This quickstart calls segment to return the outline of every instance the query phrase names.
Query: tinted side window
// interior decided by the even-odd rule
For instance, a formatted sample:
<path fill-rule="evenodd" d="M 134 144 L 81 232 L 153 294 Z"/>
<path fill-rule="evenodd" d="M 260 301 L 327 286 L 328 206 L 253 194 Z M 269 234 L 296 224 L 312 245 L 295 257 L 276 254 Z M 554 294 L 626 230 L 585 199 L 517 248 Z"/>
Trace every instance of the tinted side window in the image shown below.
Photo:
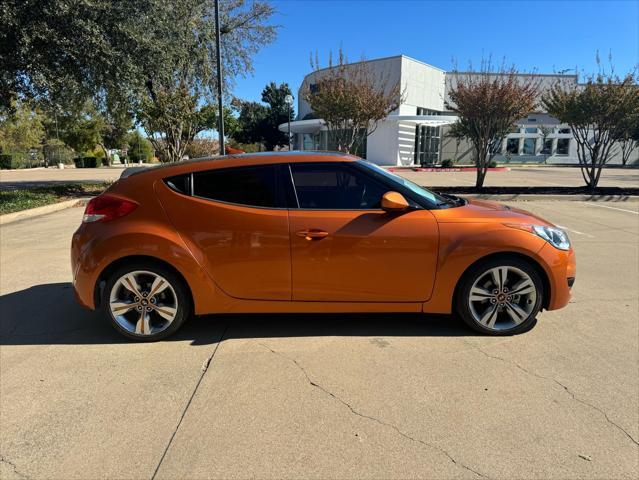
<path fill-rule="evenodd" d="M 173 190 L 186 195 L 190 195 L 190 184 L 191 174 L 185 174 L 164 179 L 165 183 Z"/>
<path fill-rule="evenodd" d="M 264 165 L 266 166 L 242 167 L 207 171 L 194 174 L 194 195 L 210 199 L 250 206 L 267 207 L 278 207 L 283 206 L 278 196 L 278 171 L 275 165 Z"/>
<path fill-rule="evenodd" d="M 300 208 L 317 209 L 340 209 L 351 210 L 380 208 L 381 198 L 388 188 L 368 175 L 345 164 L 334 163 L 329 164 L 291 164 L 291 170 Z"/>

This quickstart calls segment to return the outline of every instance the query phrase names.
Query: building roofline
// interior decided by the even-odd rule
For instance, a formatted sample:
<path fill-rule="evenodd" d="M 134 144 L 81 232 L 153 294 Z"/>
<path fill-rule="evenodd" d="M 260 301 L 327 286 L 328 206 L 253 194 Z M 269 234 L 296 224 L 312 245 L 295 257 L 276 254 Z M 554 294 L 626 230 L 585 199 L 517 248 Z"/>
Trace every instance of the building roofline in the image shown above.
<path fill-rule="evenodd" d="M 350 62 L 343 64 L 346 66 L 351 65 L 355 65 L 363 63 L 369 63 L 405 57 L 406 56 L 399 54 L 401 55 L 396 55 L 378 58 L 372 59 L 367 59 L 354 62 Z M 306 78 L 316 73 L 332 69 L 337 67 L 340 65 L 334 65 L 331 67 L 326 67 L 310 72 L 304 76 L 303 83 Z"/>
<path fill-rule="evenodd" d="M 444 73 L 449 73 L 445 70 L 427 63 L 409 56 L 403 54 L 398 56 L 423 65 L 434 69 Z"/>
<path fill-rule="evenodd" d="M 516 77 L 517 76 L 546 77 L 552 77 L 571 78 L 578 79 L 578 74 L 563 74 L 541 73 L 529 73 L 515 72 Z M 511 74 L 507 72 L 490 72 L 468 71 L 448 71 L 445 73 L 452 75 L 461 75 L 478 74 L 482 74 L 486 73 L 490 75 L 496 75 L 505 76 Z"/>

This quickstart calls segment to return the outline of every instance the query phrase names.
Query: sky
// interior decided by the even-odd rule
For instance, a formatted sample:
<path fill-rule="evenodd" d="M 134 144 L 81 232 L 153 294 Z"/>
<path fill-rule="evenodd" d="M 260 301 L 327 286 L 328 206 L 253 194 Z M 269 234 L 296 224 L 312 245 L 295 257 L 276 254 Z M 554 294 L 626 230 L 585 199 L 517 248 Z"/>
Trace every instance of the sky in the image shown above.
<path fill-rule="evenodd" d="M 467 69 L 470 61 L 475 65 L 488 56 L 500 63 L 505 58 L 507 65 L 514 64 L 519 70 L 552 73 L 568 69 L 589 73 L 596 72 L 596 51 L 607 65 L 610 53 L 617 73 L 626 73 L 639 64 L 639 0 L 615 1 L 560 1 L 556 0 L 508 1 L 354 0 L 275 0 L 270 2 L 277 11 L 272 23 L 280 26 L 276 40 L 261 50 L 254 58 L 254 73 L 244 78 L 239 78 L 232 90 L 234 96 L 248 100 L 259 100 L 264 86 L 271 81 L 289 83 L 295 96 L 303 78 L 311 69 L 308 56 L 317 51 L 322 66 L 326 66 L 330 49 L 335 54 L 341 46 L 350 61 L 378 58 L 403 54 L 445 70 L 454 68 Z"/>

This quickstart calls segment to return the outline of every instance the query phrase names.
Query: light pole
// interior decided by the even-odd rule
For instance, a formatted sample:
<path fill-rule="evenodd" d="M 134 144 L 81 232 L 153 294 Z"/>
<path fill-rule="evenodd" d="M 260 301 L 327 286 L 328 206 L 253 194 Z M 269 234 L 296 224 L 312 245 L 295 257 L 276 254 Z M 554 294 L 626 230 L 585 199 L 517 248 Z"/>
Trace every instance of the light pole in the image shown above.
<path fill-rule="evenodd" d="M 224 134 L 223 104 L 222 93 L 222 73 L 221 50 L 220 34 L 219 9 L 219 0 L 215 0 L 215 18 L 216 40 L 216 51 L 217 73 L 217 85 L 218 107 L 218 123 L 219 145 L 219 151 L 220 155 L 225 155 Z"/>
<path fill-rule="evenodd" d="M 286 95 L 284 100 L 285 102 L 288 106 L 288 135 L 289 151 L 293 150 L 292 149 L 291 123 L 291 117 L 292 105 L 294 100 L 292 95 L 288 94 L 289 95 Z"/>

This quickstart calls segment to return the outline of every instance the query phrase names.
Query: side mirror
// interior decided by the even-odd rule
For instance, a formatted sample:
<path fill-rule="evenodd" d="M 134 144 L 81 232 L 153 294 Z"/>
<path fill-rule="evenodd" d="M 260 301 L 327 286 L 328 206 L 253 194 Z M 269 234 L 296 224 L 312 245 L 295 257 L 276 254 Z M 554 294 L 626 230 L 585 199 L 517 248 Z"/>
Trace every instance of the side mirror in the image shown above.
<path fill-rule="evenodd" d="M 403 195 L 397 192 L 393 191 L 389 191 L 384 194 L 381 201 L 381 208 L 386 211 L 393 212 L 405 211 L 409 208 L 409 204 Z"/>

